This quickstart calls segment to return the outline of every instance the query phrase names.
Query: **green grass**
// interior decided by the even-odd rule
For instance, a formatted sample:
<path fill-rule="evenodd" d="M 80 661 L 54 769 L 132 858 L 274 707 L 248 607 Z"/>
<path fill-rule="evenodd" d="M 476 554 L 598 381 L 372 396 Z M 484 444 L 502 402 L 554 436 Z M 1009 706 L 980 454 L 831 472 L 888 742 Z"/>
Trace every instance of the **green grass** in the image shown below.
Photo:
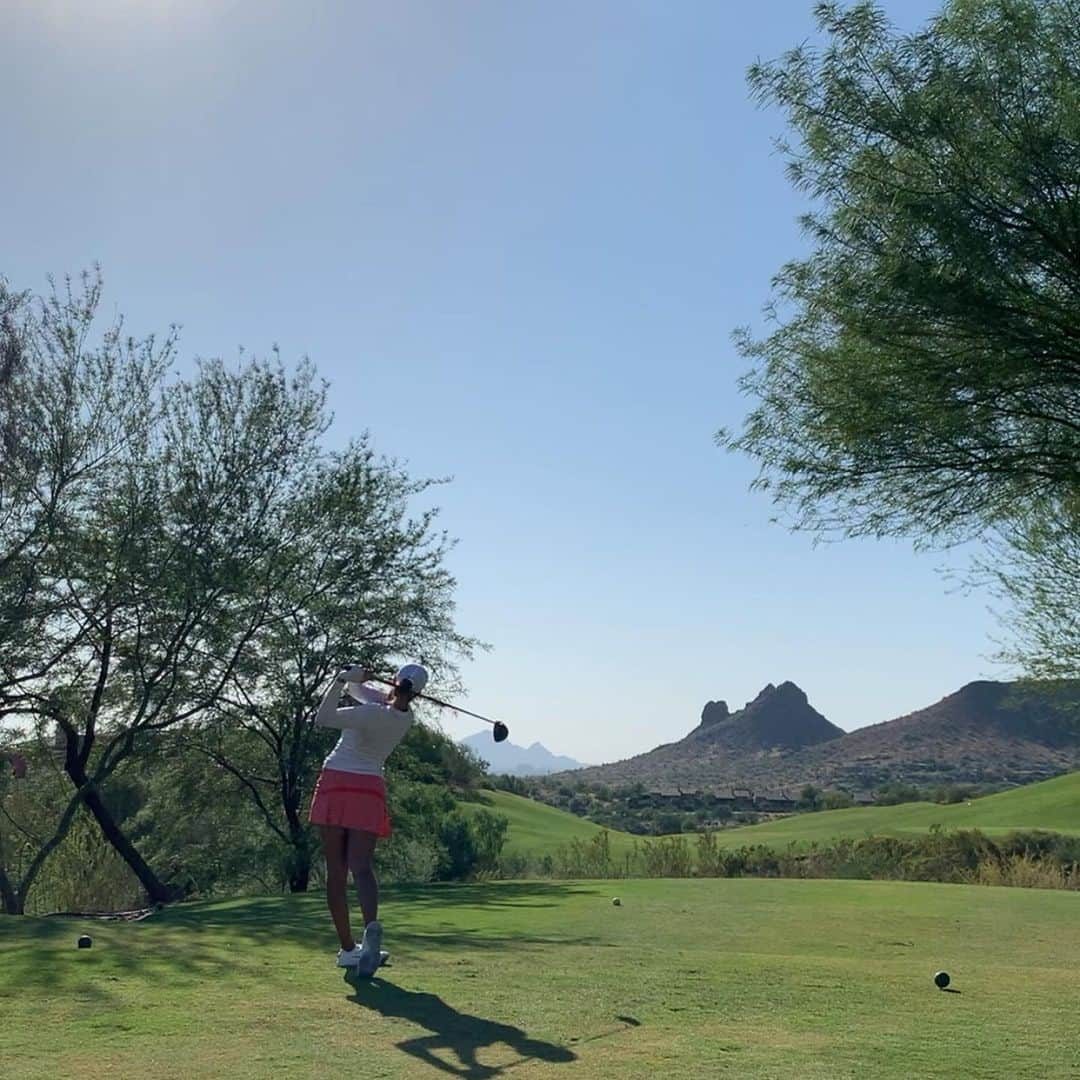
<path fill-rule="evenodd" d="M 902 836 L 927 832 L 934 824 L 947 828 L 977 828 L 993 836 L 1021 830 L 1047 830 L 1080 836 L 1080 772 L 955 805 L 916 803 L 799 814 L 752 826 L 718 831 L 718 841 L 725 849 L 758 843 L 780 848 L 790 844 L 827 843 L 840 838 L 859 838 L 869 835 Z M 484 792 L 485 806 L 509 819 L 506 850 L 541 857 L 574 839 L 590 840 L 601 827 L 578 816 L 532 800 L 503 792 Z M 624 832 L 609 831 L 612 853 L 617 857 L 632 849 L 636 838 Z"/>
<path fill-rule="evenodd" d="M 765 844 L 776 847 L 814 842 L 824 843 L 841 838 L 858 838 L 868 835 L 901 836 L 926 832 L 935 824 L 949 829 L 977 828 L 991 835 L 1024 830 L 1047 830 L 1076 835 L 1080 834 L 1080 771 L 1049 780 L 959 804 L 947 805 L 916 803 L 801 814 L 757 825 L 718 832 L 718 841 L 727 848 L 748 844 Z"/>
<path fill-rule="evenodd" d="M 589 841 L 602 830 L 600 826 L 576 815 L 521 796 L 499 791 L 484 791 L 482 804 L 491 811 L 507 818 L 509 825 L 505 847 L 506 852 L 523 852 L 538 858 L 553 853 L 560 847 L 575 839 Z M 612 852 L 617 854 L 632 849 L 634 838 L 626 833 L 609 830 Z M 463 803 L 465 809 L 476 804 Z"/>
<path fill-rule="evenodd" d="M 577 883 L 527 882 L 399 889 L 389 893 L 382 913 L 395 962 L 378 980 L 352 985 L 332 966 L 333 940 L 320 896 L 278 897 L 183 905 L 137 925 L 0 917 L 0 1074 L 22 1078 L 338 1076 L 425 1078 L 439 1075 L 592 1078 L 712 1077 L 841 1078 L 1057 1078 L 1080 1074 L 1075 1005 L 1080 949 L 1080 894 L 904 883 L 735 879 Z M 957 993 L 940 993 L 930 981 L 938 968 L 950 970 Z M 86 928 L 95 936 L 93 950 L 77 951 L 74 938 Z M 616 888 L 624 905 L 610 905 Z"/>

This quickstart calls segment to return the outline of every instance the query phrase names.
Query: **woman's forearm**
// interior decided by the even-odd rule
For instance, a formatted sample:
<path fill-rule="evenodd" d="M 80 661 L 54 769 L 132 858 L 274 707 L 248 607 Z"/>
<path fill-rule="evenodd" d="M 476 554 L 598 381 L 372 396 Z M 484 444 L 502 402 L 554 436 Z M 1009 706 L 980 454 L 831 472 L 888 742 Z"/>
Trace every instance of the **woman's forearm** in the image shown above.
<path fill-rule="evenodd" d="M 314 721 L 317 726 L 332 727 L 337 727 L 334 721 L 341 695 L 346 683 L 342 675 L 337 675 L 334 679 L 319 706 Z"/>

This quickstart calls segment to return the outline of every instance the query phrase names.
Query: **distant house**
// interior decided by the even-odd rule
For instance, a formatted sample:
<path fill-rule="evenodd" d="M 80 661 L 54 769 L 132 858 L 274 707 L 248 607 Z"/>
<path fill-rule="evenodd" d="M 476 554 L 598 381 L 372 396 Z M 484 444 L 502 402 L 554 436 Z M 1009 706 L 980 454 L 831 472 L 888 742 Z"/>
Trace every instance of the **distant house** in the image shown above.
<path fill-rule="evenodd" d="M 630 807 L 675 810 L 690 812 L 717 809 L 775 814 L 790 814 L 799 811 L 799 801 L 797 796 L 787 789 L 767 789 L 759 791 L 749 788 L 734 787 L 712 791 L 687 791 L 669 788 L 656 789 L 631 798 L 629 802 Z M 872 794 L 864 792 L 850 792 L 855 804 L 859 806 L 873 805 L 876 801 Z"/>
<path fill-rule="evenodd" d="M 798 805 L 797 801 L 785 792 L 770 792 L 755 797 L 755 809 L 770 813 L 794 813 Z"/>

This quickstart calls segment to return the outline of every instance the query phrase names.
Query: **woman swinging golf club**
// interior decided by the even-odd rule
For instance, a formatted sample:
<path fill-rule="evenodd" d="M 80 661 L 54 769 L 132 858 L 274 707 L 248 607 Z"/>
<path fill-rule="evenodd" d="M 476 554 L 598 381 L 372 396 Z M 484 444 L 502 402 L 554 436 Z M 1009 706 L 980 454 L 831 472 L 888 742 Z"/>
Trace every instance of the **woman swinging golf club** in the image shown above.
<path fill-rule="evenodd" d="M 342 730 L 337 744 L 325 760 L 312 800 L 309 820 L 320 827 L 326 862 L 327 903 L 340 943 L 336 964 L 342 967 L 355 967 L 360 974 L 372 976 L 386 957 L 381 951 L 382 927 L 378 919 L 378 883 L 372 865 L 377 840 L 390 836 L 391 824 L 387 810 L 383 765 L 415 720 L 409 703 L 424 689 L 429 676 L 423 667 L 410 663 L 399 670 L 387 694 L 367 684 L 376 676 L 358 665 L 338 674 L 321 703 L 315 719 L 316 725 Z M 347 895 L 347 877 L 351 869 L 365 925 L 361 945 L 353 938 Z M 338 706 L 345 688 L 356 705 Z"/>

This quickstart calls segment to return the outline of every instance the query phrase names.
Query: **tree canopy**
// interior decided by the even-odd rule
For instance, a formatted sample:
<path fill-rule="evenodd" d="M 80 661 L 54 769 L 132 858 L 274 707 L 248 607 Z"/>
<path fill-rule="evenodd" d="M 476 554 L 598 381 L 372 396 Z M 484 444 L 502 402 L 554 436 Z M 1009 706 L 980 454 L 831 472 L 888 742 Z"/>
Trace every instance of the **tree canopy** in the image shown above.
<path fill-rule="evenodd" d="M 761 465 L 757 485 L 770 492 L 798 527 L 851 535 L 909 535 L 922 542 L 976 535 L 988 525 L 1010 521 L 1080 491 L 1080 5 L 1073 0 L 953 0 L 918 34 L 898 34 L 875 3 L 817 6 L 825 47 L 800 46 L 776 62 L 755 64 L 749 82 L 762 102 L 784 111 L 796 138 L 783 146 L 790 178 L 813 202 L 804 222 L 812 250 L 778 272 L 767 335 L 740 334 L 741 350 L 754 364 L 741 386 L 756 401 L 740 433 L 719 433 L 721 444 L 754 456 Z"/>
<path fill-rule="evenodd" d="M 188 783 L 205 777 L 250 801 L 265 844 L 281 841 L 294 887 L 306 887 L 310 869 L 310 831 L 302 815 L 327 737 L 312 731 L 311 717 L 329 673 L 355 660 L 381 664 L 419 655 L 435 665 L 443 681 L 453 677 L 455 660 L 477 644 L 454 628 L 454 580 L 443 563 L 451 542 L 437 527 L 437 510 L 412 511 L 411 502 L 431 487 L 375 453 L 364 436 L 333 452 L 327 445 L 327 388 L 309 361 L 287 369 L 280 359 L 203 360 L 183 374 L 176 370 L 176 335 L 133 339 L 119 320 L 100 326 L 101 278 L 92 273 L 37 297 L 0 287 L 0 451 L 0 719 L 16 720 L 34 754 L 35 782 L 0 791 L 0 898 L 8 911 L 24 910 L 29 891 L 69 835 L 85 838 L 95 826 L 155 903 L 175 896 L 173 856 L 137 826 L 140 802 L 167 799 L 169 787 L 144 782 L 133 762 L 168 772 L 168 755 L 193 754 L 209 761 L 209 773 L 188 764 L 173 774 Z M 470 783 L 480 773 L 464 760 Z"/>

